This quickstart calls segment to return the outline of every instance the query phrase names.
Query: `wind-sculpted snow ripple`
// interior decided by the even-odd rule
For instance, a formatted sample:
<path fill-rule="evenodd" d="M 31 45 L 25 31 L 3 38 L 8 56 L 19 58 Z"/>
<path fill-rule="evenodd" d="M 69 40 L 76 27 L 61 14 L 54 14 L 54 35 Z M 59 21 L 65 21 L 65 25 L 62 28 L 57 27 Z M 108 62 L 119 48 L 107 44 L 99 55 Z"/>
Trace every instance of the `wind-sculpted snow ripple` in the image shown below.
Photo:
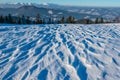
<path fill-rule="evenodd" d="M 40 25 L 9 25 L 5 24 L 0 26 L 0 80 L 119 80 L 120 78 L 120 24 L 103 24 L 90 25 L 68 24 L 62 24 Z"/>

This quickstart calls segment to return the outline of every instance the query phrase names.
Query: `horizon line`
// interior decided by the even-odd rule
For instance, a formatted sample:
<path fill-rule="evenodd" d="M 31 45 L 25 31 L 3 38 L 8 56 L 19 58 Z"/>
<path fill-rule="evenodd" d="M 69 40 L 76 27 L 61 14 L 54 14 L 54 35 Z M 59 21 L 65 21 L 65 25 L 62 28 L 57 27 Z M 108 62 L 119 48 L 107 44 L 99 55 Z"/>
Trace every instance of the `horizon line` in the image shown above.
<path fill-rule="evenodd" d="M 1 4 L 16 4 L 20 3 L 27 4 L 37 4 L 41 5 L 41 4 L 45 5 L 46 4 L 47 5 L 52 4 L 62 6 L 75 7 L 94 7 L 103 8 L 101 7 L 105 8 L 103 7 L 110 8 L 120 8 L 120 6 L 101 6 L 89 5 L 75 5 L 67 4 L 63 4 L 51 3 L 43 2 L 45 3 L 38 3 L 32 2 L 34 3 L 30 2 L 9 2 L 11 3 L 6 2 L 4 3 L 0 3 Z"/>

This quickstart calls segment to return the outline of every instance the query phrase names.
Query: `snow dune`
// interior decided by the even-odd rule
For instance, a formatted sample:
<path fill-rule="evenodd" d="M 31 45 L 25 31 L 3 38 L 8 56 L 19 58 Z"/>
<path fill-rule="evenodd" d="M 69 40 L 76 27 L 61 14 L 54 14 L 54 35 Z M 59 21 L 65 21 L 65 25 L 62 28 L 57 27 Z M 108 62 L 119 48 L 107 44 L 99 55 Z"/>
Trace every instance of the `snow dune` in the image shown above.
<path fill-rule="evenodd" d="M 106 24 L 90 25 L 68 24 L 56 24 L 54 25 L 0 25 L 0 80 L 119 80 L 120 78 L 120 24 Z"/>

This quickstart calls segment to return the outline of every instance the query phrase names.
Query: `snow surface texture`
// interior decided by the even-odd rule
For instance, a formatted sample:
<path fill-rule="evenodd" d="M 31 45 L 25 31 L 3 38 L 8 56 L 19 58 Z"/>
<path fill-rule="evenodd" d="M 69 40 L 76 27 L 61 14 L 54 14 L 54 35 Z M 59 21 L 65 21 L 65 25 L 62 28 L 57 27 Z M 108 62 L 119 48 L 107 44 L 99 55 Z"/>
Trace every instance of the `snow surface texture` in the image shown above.
<path fill-rule="evenodd" d="M 68 24 L 62 24 L 60 25 L 57 24 L 53 25 L 1 25 L 0 28 L 0 80 L 119 80 L 120 78 L 120 24 L 106 24 L 90 25 Z"/>

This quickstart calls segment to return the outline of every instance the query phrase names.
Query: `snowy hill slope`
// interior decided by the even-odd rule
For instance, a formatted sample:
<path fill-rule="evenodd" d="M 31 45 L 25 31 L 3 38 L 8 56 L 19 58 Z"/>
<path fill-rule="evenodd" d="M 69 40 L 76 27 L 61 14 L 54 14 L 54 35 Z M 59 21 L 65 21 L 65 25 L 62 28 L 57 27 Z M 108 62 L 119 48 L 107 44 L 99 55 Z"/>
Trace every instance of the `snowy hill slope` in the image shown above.
<path fill-rule="evenodd" d="M 119 80 L 120 78 L 120 24 L 106 24 L 90 25 L 68 24 L 62 24 L 60 25 L 56 24 L 54 25 L 0 25 L 0 80 Z"/>

